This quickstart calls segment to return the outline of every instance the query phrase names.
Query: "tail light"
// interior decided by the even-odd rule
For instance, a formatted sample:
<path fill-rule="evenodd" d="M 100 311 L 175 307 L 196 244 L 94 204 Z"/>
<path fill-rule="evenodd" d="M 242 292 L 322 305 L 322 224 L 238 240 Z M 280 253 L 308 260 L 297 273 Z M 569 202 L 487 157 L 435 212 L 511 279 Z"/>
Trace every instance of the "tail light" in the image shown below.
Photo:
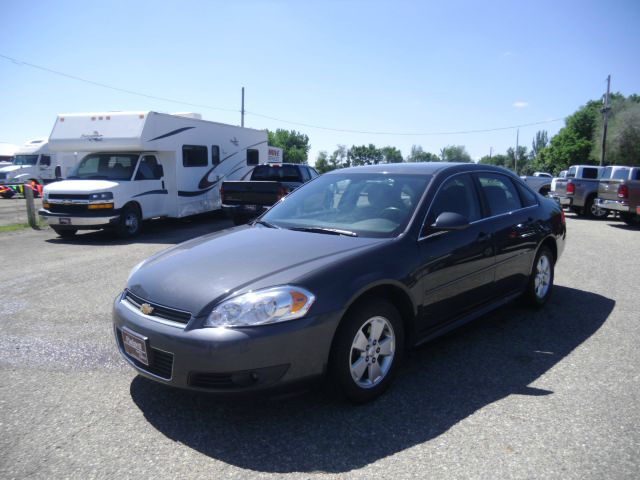
<path fill-rule="evenodd" d="M 571 195 L 575 194 L 575 184 L 570 182 L 568 184 L 567 182 L 566 193 L 567 195 Z"/>
<path fill-rule="evenodd" d="M 628 187 L 626 184 L 621 184 L 618 188 L 617 197 L 623 199 L 628 199 L 629 192 Z"/>
<path fill-rule="evenodd" d="M 282 186 L 280 186 L 278 192 L 278 199 L 281 199 L 286 196 L 289 192 L 289 191 L 286 187 Z"/>

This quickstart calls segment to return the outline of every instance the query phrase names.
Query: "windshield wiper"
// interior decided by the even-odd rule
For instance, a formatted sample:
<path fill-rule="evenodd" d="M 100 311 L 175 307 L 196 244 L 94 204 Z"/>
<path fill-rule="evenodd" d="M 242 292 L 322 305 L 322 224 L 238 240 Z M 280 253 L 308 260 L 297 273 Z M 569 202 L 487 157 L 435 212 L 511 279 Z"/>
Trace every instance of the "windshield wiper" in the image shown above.
<path fill-rule="evenodd" d="M 272 228 L 279 229 L 281 228 L 268 222 L 263 220 L 257 220 L 253 222 L 253 225 L 259 224 L 264 226 L 268 228 Z"/>
<path fill-rule="evenodd" d="M 352 231 L 332 228 L 316 227 L 294 227 L 289 230 L 308 232 L 315 233 L 321 233 L 326 234 L 348 236 L 353 237 L 357 237 L 358 235 L 357 233 Z"/>

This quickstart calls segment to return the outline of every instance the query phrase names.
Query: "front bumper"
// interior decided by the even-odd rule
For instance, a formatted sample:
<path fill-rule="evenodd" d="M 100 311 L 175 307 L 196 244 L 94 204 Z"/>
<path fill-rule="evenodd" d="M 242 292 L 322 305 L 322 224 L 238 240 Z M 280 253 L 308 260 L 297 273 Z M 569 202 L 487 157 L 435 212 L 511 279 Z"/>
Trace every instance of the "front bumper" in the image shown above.
<path fill-rule="evenodd" d="M 116 225 L 120 219 L 120 210 L 111 210 L 107 212 L 100 212 L 90 215 L 85 215 L 62 213 L 54 213 L 42 208 L 37 212 L 43 221 L 52 226 L 73 228 L 86 229 L 90 229 L 94 228 L 98 229 Z"/>
<path fill-rule="evenodd" d="M 631 210 L 630 206 L 620 201 L 614 200 L 609 200 L 597 198 L 596 201 L 596 205 L 602 209 L 619 211 L 620 212 L 630 212 Z"/>
<path fill-rule="evenodd" d="M 276 324 L 241 328 L 201 328 L 204 318 L 191 317 L 187 324 L 181 325 L 144 314 L 121 294 L 115 300 L 113 310 L 114 333 L 119 351 L 128 363 L 142 375 L 161 383 L 181 388 L 226 394 L 235 394 L 243 392 L 254 392 L 292 384 L 321 375 L 325 372 L 332 340 L 340 318 L 339 314 L 330 314 L 300 319 Z M 129 355 L 124 349 L 122 333 L 124 328 L 147 339 L 150 359 L 148 367 Z"/>

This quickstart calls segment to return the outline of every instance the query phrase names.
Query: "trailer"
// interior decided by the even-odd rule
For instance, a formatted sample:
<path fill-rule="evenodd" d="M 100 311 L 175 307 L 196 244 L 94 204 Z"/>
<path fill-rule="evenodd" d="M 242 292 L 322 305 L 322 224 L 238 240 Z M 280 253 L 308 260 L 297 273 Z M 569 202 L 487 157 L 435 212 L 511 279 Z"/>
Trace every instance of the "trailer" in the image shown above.
<path fill-rule="evenodd" d="M 37 194 L 40 190 L 38 186 L 44 185 L 66 177 L 82 157 L 83 152 L 53 152 L 49 147 L 47 138 L 30 140 L 24 145 L 13 151 L 12 162 L 0 169 L 0 195 L 6 198 L 14 195 L 16 191 L 22 191 L 24 185 L 29 184 Z"/>
<path fill-rule="evenodd" d="M 109 112 L 59 115 L 49 138 L 50 149 L 63 152 L 84 150 L 89 152 L 79 163 L 67 180 L 52 184 L 44 189 L 43 207 L 38 213 L 61 237 L 73 236 L 78 230 L 113 229 L 120 237 L 135 236 L 140 231 L 141 220 L 159 217 L 179 218 L 220 209 L 221 203 L 219 188 L 223 180 L 240 179 L 257 164 L 266 163 L 268 157 L 267 130 L 258 130 L 202 120 L 200 115 L 191 113 L 167 114 L 150 111 L 137 112 Z"/>

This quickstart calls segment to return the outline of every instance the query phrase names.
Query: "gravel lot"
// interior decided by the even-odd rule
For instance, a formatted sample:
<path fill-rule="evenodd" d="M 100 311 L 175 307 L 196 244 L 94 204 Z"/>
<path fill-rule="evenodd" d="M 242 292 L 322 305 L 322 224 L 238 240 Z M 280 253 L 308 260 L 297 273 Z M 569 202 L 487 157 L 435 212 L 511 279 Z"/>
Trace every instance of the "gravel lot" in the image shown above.
<path fill-rule="evenodd" d="M 640 319 L 638 303 L 640 232 L 615 221 L 590 221 L 568 216 L 568 243 L 556 271 L 556 289 L 549 305 L 538 313 L 517 305 L 508 306 L 463 329 L 422 347 L 409 357 L 392 391 L 372 404 L 354 407 L 317 388 L 294 396 L 229 402 L 203 395 L 168 389 L 138 377 L 118 356 L 112 335 L 110 313 L 112 300 L 124 286 L 129 270 L 144 257 L 180 241 L 231 226 L 230 222 L 211 215 L 188 221 L 153 221 L 136 241 L 123 242 L 101 232 L 80 234 L 72 241 L 60 241 L 50 229 L 0 233 L 2 260 L 0 320 L 0 478 L 395 478 L 558 478 L 567 479 L 638 478 L 640 474 Z"/>

